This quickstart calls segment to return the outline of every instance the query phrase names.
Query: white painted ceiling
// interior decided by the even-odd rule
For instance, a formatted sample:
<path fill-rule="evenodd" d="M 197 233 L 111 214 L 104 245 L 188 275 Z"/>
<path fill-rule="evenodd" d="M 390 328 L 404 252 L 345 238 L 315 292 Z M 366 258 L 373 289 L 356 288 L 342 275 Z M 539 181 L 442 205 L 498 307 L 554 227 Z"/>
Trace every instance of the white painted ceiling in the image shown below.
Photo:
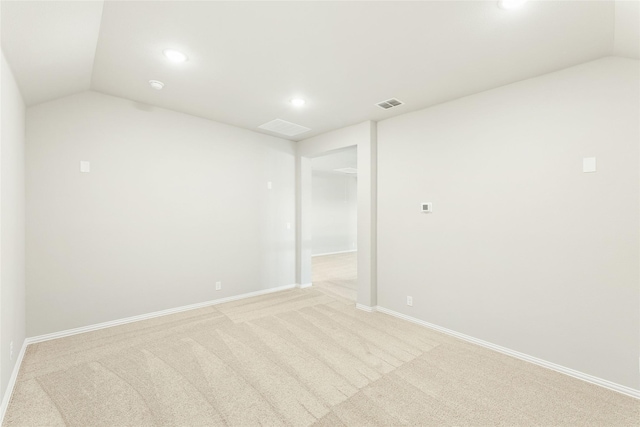
<path fill-rule="evenodd" d="M 497 7 L 497 1 L 352 2 L 303 2 L 61 1 L 2 1 L 2 47 L 29 106 L 88 89 L 215 120 L 260 132 L 259 125 L 278 118 L 313 129 L 291 139 L 298 140 L 367 120 L 380 120 L 609 55 L 638 57 L 638 2 L 587 1 L 529 1 L 522 9 L 507 11 Z M 180 49 L 190 57 L 189 62 L 174 65 L 163 57 L 162 48 Z M 406 104 L 386 111 L 373 104 L 395 96 Z M 294 108 L 288 101 L 295 96 L 308 100 L 304 108 Z M 165 82 L 163 91 L 152 90 L 147 83 L 151 78 Z"/>
<path fill-rule="evenodd" d="M 335 169 L 348 168 L 352 168 L 357 169 L 357 148 L 355 146 L 337 150 L 311 159 L 312 169 L 315 172 L 321 172 L 342 173 L 340 172 L 336 172 Z"/>
<path fill-rule="evenodd" d="M 103 7 L 103 2 L 32 1 L 2 1 L 0 5 L 1 9 L 1 33 L 2 49 L 13 71 L 27 105 L 33 105 L 90 89 L 94 60 L 98 38 Z"/>

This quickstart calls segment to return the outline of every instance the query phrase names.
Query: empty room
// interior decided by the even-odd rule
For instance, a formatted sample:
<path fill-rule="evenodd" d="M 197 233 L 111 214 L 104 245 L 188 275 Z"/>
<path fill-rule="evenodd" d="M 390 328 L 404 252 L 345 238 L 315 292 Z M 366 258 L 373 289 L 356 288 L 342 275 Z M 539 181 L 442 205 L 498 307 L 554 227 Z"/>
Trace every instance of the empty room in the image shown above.
<path fill-rule="evenodd" d="M 525 0 L 413 1 L 0 1 L 1 66 L 0 71 L 0 423 L 1 427 L 88 426 L 557 426 L 640 427 L 640 1 Z"/>

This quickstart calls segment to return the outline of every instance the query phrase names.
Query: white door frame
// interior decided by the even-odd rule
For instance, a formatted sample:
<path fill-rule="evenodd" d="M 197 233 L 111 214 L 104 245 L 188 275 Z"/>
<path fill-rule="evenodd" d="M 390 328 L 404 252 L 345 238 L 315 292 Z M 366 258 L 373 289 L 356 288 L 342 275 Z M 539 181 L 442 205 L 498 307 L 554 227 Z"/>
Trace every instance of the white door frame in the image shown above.
<path fill-rule="evenodd" d="M 368 121 L 360 124 L 344 128 L 301 141 L 297 144 L 296 171 L 296 281 L 301 286 L 311 285 L 311 196 L 312 172 L 311 159 L 329 152 L 353 146 L 357 146 L 358 178 L 357 188 L 358 208 L 357 234 L 358 248 L 357 260 L 358 288 L 357 307 L 368 310 L 377 305 L 376 266 L 376 243 L 377 169 L 377 128 L 375 122 Z"/>

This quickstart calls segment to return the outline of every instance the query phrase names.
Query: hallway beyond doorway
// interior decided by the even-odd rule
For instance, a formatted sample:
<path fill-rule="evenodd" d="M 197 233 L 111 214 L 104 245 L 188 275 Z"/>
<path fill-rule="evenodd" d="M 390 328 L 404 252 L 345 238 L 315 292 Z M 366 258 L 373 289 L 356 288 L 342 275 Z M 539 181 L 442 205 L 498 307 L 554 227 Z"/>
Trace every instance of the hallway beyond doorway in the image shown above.
<path fill-rule="evenodd" d="M 355 302 L 357 298 L 357 251 L 352 252 L 327 255 L 312 256 L 312 280 L 313 286 L 327 290 L 335 294 Z"/>

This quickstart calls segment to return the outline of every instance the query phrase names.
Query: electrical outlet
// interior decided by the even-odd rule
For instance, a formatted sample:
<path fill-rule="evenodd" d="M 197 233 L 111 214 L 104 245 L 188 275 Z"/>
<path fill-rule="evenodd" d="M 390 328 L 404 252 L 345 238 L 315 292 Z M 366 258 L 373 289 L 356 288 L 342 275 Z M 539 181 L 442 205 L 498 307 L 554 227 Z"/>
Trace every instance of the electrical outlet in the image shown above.
<path fill-rule="evenodd" d="M 413 298 L 411 296 L 407 296 L 407 305 L 409 306 L 413 306 Z"/>
<path fill-rule="evenodd" d="M 14 344 L 12 340 L 10 343 L 10 359 L 12 362 L 13 358 L 13 350 Z"/>
<path fill-rule="evenodd" d="M 217 291 L 221 290 L 221 282 L 219 281 L 217 281 L 215 285 L 215 290 Z"/>

